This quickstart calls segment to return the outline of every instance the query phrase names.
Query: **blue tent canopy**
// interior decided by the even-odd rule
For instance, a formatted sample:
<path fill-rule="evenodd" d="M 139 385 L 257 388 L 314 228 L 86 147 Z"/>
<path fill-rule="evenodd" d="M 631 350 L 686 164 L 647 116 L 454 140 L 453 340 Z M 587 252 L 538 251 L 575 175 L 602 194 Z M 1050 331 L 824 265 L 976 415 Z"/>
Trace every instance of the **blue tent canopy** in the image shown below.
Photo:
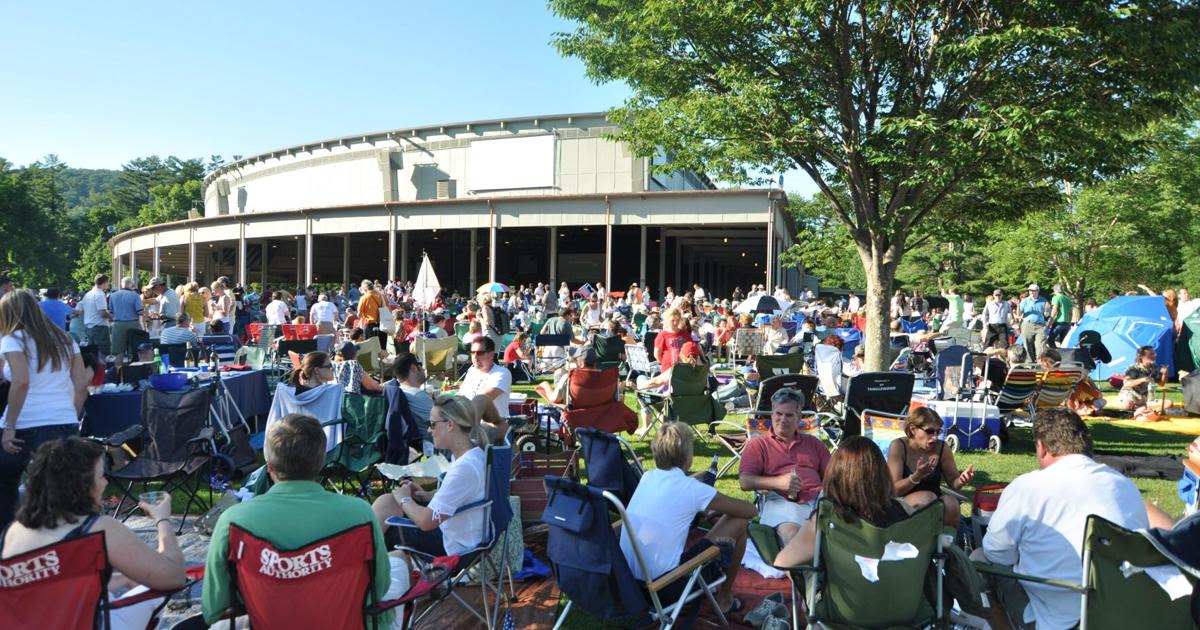
<path fill-rule="evenodd" d="M 1135 361 L 1138 348 L 1145 345 L 1155 348 L 1158 364 L 1167 366 L 1170 377 L 1175 375 L 1173 339 L 1174 323 L 1167 312 L 1164 300 L 1161 296 L 1123 296 L 1113 298 L 1092 312 L 1084 315 L 1077 326 L 1072 330 L 1065 343 L 1065 347 L 1077 347 L 1081 332 L 1091 330 L 1100 333 L 1102 342 L 1112 355 L 1112 361 L 1098 365 L 1091 373 L 1093 379 L 1104 379 L 1121 374 Z"/>

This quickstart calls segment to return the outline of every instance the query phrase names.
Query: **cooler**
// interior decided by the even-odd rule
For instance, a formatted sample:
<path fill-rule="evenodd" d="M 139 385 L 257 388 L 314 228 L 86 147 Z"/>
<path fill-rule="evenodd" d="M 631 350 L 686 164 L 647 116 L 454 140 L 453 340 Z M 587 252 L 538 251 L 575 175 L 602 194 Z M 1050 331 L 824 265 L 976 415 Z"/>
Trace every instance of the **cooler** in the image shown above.
<path fill-rule="evenodd" d="M 964 450 L 983 450 L 989 448 L 989 436 L 999 436 L 1001 428 L 1000 414 L 997 406 L 977 401 L 929 400 L 913 399 L 910 405 L 910 409 L 923 406 L 931 408 L 939 414 L 943 420 L 942 440 L 954 435 L 958 448 Z"/>
<path fill-rule="evenodd" d="M 982 546 L 982 541 L 991 517 L 995 512 L 1005 485 L 988 485 L 976 488 L 972 501 L 972 508 L 971 521 L 975 547 Z"/>

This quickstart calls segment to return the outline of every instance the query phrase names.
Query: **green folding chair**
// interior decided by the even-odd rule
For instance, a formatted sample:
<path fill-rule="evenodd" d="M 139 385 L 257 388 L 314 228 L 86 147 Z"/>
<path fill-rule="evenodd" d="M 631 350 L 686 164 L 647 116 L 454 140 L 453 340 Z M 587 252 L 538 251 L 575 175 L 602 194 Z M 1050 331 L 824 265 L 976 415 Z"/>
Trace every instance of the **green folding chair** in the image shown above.
<path fill-rule="evenodd" d="M 343 398 L 341 418 L 324 423 L 324 426 L 342 424 L 343 436 L 341 442 L 326 454 L 326 460 L 322 473 L 323 479 L 338 493 L 354 493 L 366 497 L 368 492 L 368 482 L 375 470 L 374 465 L 383 461 L 385 452 L 387 403 L 385 397 L 346 393 Z"/>
<path fill-rule="evenodd" d="M 821 499 L 818 506 L 814 560 L 812 564 L 789 567 L 776 566 L 774 561 L 781 548 L 774 529 L 757 523 L 749 525 L 748 536 L 764 561 L 787 573 L 791 582 L 793 628 L 798 628 L 799 600 L 805 600 L 809 627 L 885 628 L 894 627 L 919 627 L 940 622 L 946 616 L 942 595 L 942 570 L 944 563 L 941 534 L 944 505 L 940 501 L 932 503 L 903 520 L 885 528 L 877 527 L 860 519 L 851 523 L 839 517 L 830 501 Z M 930 601 L 926 587 L 931 575 L 936 584 Z"/>
<path fill-rule="evenodd" d="M 776 376 L 792 374 L 799 374 L 803 371 L 805 357 L 801 352 L 792 354 L 762 354 L 757 356 L 755 360 L 755 371 L 759 374 L 761 379 L 767 379 Z"/>
<path fill-rule="evenodd" d="M 624 341 L 618 337 L 603 337 L 599 335 L 593 335 L 591 341 L 593 349 L 597 355 L 601 369 L 614 368 L 619 368 L 623 362 L 624 352 Z"/>

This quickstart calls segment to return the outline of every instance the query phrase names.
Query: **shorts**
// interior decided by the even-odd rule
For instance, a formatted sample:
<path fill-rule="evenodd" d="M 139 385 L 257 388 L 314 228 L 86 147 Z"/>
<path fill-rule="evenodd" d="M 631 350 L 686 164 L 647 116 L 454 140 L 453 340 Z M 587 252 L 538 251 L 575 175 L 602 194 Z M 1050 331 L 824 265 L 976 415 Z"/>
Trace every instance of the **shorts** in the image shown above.
<path fill-rule="evenodd" d="M 1139 407 L 1147 405 L 1147 396 L 1139 393 L 1131 389 L 1120 389 L 1118 396 L 1118 402 L 1123 403 L 1128 406 L 1133 407 Z"/>
<path fill-rule="evenodd" d="M 115 355 L 122 355 L 126 353 L 133 354 L 136 348 L 127 348 L 128 331 L 133 330 L 142 330 L 138 321 L 115 321 L 112 326 L 111 337 L 111 353 Z"/>
<path fill-rule="evenodd" d="M 732 562 L 733 547 L 727 541 L 717 542 L 702 537 L 680 555 L 680 565 L 703 552 L 710 547 L 716 546 L 720 551 L 715 561 L 705 564 L 700 574 L 709 585 L 724 576 L 725 570 Z M 678 600 L 689 580 L 679 579 L 659 591 L 660 602 L 665 606 Z M 692 593 L 699 593 L 699 585 L 695 584 Z"/>
<path fill-rule="evenodd" d="M 395 528 L 398 532 L 400 544 L 407 548 L 414 550 L 424 555 L 435 557 L 448 555 L 445 550 L 442 533 L 439 527 L 427 531 L 414 527 Z"/>
<path fill-rule="evenodd" d="M 766 497 L 762 505 L 760 517 L 761 524 L 771 527 L 777 527 L 782 524 L 788 523 L 800 525 L 808 521 L 816 506 L 816 499 L 805 502 L 793 502 L 774 492 L 770 492 Z"/>
<path fill-rule="evenodd" d="M 94 326 L 86 328 L 89 344 L 97 347 L 100 352 L 100 357 L 103 361 L 104 356 L 110 353 L 111 345 L 111 338 L 108 326 L 100 325 L 102 326 Z"/>

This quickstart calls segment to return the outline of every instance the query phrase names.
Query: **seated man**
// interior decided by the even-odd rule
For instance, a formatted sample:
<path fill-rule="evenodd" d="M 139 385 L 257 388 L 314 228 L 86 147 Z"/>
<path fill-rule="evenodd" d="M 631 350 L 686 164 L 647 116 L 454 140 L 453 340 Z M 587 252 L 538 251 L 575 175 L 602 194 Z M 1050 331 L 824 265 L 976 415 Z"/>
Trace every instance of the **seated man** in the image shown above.
<path fill-rule="evenodd" d="M 382 534 L 370 505 L 361 499 L 326 491 L 317 481 L 325 461 L 326 436 L 317 419 L 294 413 L 269 426 L 264 447 L 267 471 L 274 483 L 266 493 L 230 508 L 221 515 L 215 527 L 208 551 L 202 605 L 205 622 L 215 624 L 235 601 L 227 557 L 230 525 L 235 524 L 267 539 L 279 549 L 295 549 L 363 523 L 371 523 L 374 540 L 374 596 L 384 600 L 387 593 L 397 596 L 407 590 L 408 578 L 406 562 L 395 562 L 397 589 L 389 590 L 393 575 Z"/>
<path fill-rule="evenodd" d="M 1130 530 L 1148 527 L 1147 511 L 1137 487 L 1127 478 L 1108 467 L 1091 460 L 1092 440 L 1088 428 L 1074 412 L 1059 408 L 1039 411 L 1034 430 L 1039 470 L 1021 475 L 1006 488 L 992 517 L 981 548 L 972 553 L 972 558 L 1012 567 L 1018 573 L 1078 583 L 1082 564 L 1082 549 L 1087 518 L 1093 513 Z M 1080 618 L 1080 593 L 1035 583 L 997 580 L 996 590 L 1004 609 L 1020 628 L 1063 629 L 1078 625 Z"/>
<path fill-rule="evenodd" d="M 569 335 L 571 345 L 583 345 L 585 341 L 575 337 L 573 324 L 576 318 L 575 312 L 569 307 L 564 307 L 558 314 L 547 319 L 540 332 L 541 335 Z M 563 357 L 567 355 L 567 349 L 562 347 L 543 347 L 541 351 L 543 357 Z"/>
<path fill-rule="evenodd" d="M 743 449 L 739 473 L 741 489 L 767 492 L 762 505 L 761 524 L 774 527 L 784 545 L 793 537 L 814 510 L 830 457 L 829 451 L 819 439 L 797 430 L 805 402 L 802 392 L 789 388 L 781 388 L 772 397 L 771 433 L 753 437 Z"/>
<path fill-rule="evenodd" d="M 496 350 L 493 340 L 486 336 L 481 336 L 470 344 L 472 366 L 468 370 L 456 394 L 469 400 L 477 395 L 484 395 L 493 400 L 497 414 L 501 419 L 510 416 L 509 405 L 512 384 L 512 375 L 505 366 L 496 362 Z M 507 432 L 507 424 L 496 427 L 502 437 Z"/>

